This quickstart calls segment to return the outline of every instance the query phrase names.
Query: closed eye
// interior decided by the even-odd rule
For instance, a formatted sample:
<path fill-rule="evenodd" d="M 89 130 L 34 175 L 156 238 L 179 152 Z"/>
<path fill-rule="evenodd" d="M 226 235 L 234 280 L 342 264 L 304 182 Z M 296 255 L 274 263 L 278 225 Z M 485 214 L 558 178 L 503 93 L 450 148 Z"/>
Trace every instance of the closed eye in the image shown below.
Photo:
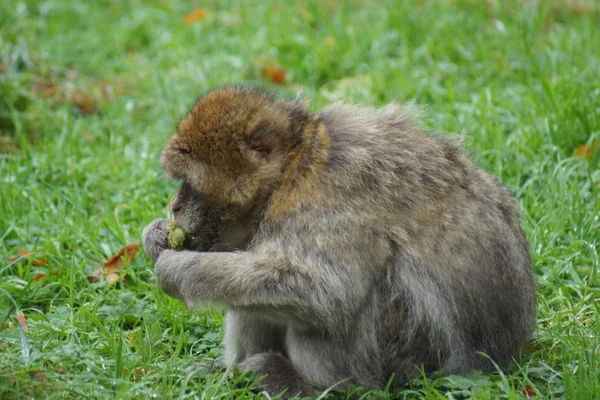
<path fill-rule="evenodd" d="M 186 155 L 191 153 L 191 150 L 188 149 L 183 147 L 177 147 L 173 149 L 180 154 Z"/>

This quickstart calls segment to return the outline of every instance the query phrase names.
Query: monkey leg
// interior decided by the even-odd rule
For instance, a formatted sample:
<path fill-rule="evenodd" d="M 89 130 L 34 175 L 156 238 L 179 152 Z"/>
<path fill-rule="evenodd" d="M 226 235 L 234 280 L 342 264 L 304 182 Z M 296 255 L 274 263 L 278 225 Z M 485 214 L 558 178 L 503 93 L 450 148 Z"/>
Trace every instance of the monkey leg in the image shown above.
<path fill-rule="evenodd" d="M 257 353 L 239 364 L 240 371 L 251 371 L 255 373 L 256 377 L 262 377 L 258 384 L 258 388 L 262 391 L 267 392 L 270 396 L 274 396 L 285 391 L 281 398 L 285 399 L 294 396 L 309 396 L 315 393 L 313 388 L 300 376 L 287 357 L 277 352 Z"/>
<path fill-rule="evenodd" d="M 276 325 L 259 318 L 250 313 L 232 308 L 227 311 L 225 324 L 224 347 L 224 360 L 227 365 L 234 364 L 238 364 L 247 358 L 259 353 L 274 352 L 278 352 L 285 356 L 286 355 L 285 344 L 285 328 Z"/>

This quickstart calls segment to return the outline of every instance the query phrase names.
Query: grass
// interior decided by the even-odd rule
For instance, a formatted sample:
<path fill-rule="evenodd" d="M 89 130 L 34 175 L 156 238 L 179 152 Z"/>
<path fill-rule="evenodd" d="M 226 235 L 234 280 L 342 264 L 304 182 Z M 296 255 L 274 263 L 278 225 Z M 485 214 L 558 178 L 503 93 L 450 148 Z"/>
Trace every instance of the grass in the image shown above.
<path fill-rule="evenodd" d="M 336 100 L 379 105 L 395 100 L 414 101 L 428 110 L 424 124 L 435 131 L 464 132 L 466 146 L 477 162 L 505 183 L 519 203 L 539 282 L 539 313 L 535 340 L 512 372 L 417 380 L 401 390 L 356 391 L 368 398 L 489 399 L 534 396 L 541 398 L 600 399 L 600 58 L 600 4 L 595 0 L 527 1 L 460 0 L 350 1 L 269 2 L 203 1 L 204 18 L 186 25 L 183 17 L 197 6 L 184 1 L 29 1 L 0 3 L 0 373 L 0 398 L 222 398 L 252 398 L 253 377 L 185 372 L 185 368 L 205 357 L 219 357 L 223 311 L 209 310 L 192 313 L 156 288 L 151 261 L 141 254 L 125 266 L 115 283 L 87 281 L 94 269 L 128 243 L 139 241 L 142 228 L 153 219 L 166 216 L 165 207 L 177 187 L 161 178 L 157 156 L 175 124 L 201 91 L 227 82 L 264 81 L 259 70 L 265 65 L 281 65 L 287 71 L 287 83 L 276 88 L 282 94 L 301 92 L 312 97 L 314 109 Z M 9 261 L 22 248 L 34 253 Z M 17 321 L 20 313 L 27 319 L 27 331 Z"/>

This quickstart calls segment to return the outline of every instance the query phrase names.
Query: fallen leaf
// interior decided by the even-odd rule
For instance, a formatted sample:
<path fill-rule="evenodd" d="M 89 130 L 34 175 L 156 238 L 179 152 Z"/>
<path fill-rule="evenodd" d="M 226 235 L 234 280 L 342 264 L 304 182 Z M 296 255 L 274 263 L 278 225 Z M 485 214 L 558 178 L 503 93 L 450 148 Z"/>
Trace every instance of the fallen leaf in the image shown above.
<path fill-rule="evenodd" d="M 600 145 L 597 141 L 593 141 L 587 144 L 583 144 L 579 146 L 575 153 L 576 156 L 584 159 L 588 159 L 592 157 L 593 153 L 599 149 Z"/>
<path fill-rule="evenodd" d="M 114 273 L 109 273 L 105 275 L 105 278 L 108 283 L 111 284 L 119 280 L 119 275 L 120 274 L 112 272 Z"/>
<path fill-rule="evenodd" d="M 39 267 L 44 266 L 48 263 L 48 259 L 47 257 L 43 257 L 43 258 L 35 260 L 32 261 L 32 265 L 37 266 Z M 19 248 L 18 251 L 18 255 L 24 256 L 29 258 L 32 254 L 30 251 Z M 13 255 L 8 258 L 8 261 L 11 262 L 15 261 L 18 257 L 18 256 Z"/>
<path fill-rule="evenodd" d="M 115 255 L 111 257 L 108 261 L 103 264 L 105 271 L 108 272 L 123 268 L 125 266 L 125 262 L 122 256 L 126 256 L 130 263 L 135 257 L 138 250 L 141 245 L 140 241 L 128 244 L 123 248 Z"/>
<path fill-rule="evenodd" d="M 194 22 L 202 20 L 205 16 L 206 12 L 203 8 L 198 8 L 194 10 L 185 15 L 184 19 L 184 23 L 187 25 L 194 23 Z"/>
<path fill-rule="evenodd" d="M 273 65 L 269 65 L 261 68 L 261 75 L 265 78 L 276 84 L 281 84 L 285 82 L 286 76 L 286 70 L 281 67 Z"/>
<path fill-rule="evenodd" d="M 522 391 L 523 395 L 528 398 L 537 396 L 537 394 L 534 389 L 530 386 L 525 386 L 525 387 Z"/>
<path fill-rule="evenodd" d="M 29 372 L 30 377 L 37 380 L 47 380 L 47 378 L 45 374 L 40 371 L 33 371 Z"/>
<path fill-rule="evenodd" d="M 88 282 L 92 283 L 96 283 L 99 282 L 102 276 L 102 271 L 98 268 L 96 268 L 91 274 L 87 276 Z"/>
<path fill-rule="evenodd" d="M 41 280 L 43 278 L 49 274 L 46 273 L 39 273 L 35 275 L 34 280 L 37 281 Z M 53 276 L 58 276 L 59 272 L 58 270 L 54 270 L 52 273 Z"/>
<path fill-rule="evenodd" d="M 27 332 L 28 330 L 28 325 L 26 319 L 26 318 L 23 313 L 16 315 L 16 318 L 20 326 L 22 327 L 23 331 Z"/>
<path fill-rule="evenodd" d="M 37 266 L 39 267 L 44 266 L 48 263 L 48 259 L 49 258 L 45 257 L 44 258 L 32 261 L 32 265 Z"/>
<path fill-rule="evenodd" d="M 34 84 L 32 89 L 32 93 L 35 97 L 42 98 L 50 98 L 55 97 L 59 93 L 61 89 L 59 85 L 55 83 L 51 82 L 43 81 L 39 81 Z"/>
<path fill-rule="evenodd" d="M 88 283 L 97 283 L 101 281 L 103 276 L 107 283 L 111 284 L 117 282 L 119 279 L 119 273 L 115 272 L 104 273 L 101 269 L 97 268 L 92 273 L 87 276 Z M 123 276 L 122 281 L 126 283 L 128 281 Z"/>
<path fill-rule="evenodd" d="M 96 110 L 96 101 L 89 95 L 79 90 L 75 90 L 72 94 L 71 99 L 71 104 L 77 108 L 80 113 L 88 115 L 94 113 Z"/>
<path fill-rule="evenodd" d="M 527 349 L 530 353 L 534 353 L 540 350 L 541 350 L 541 343 L 538 341 L 534 339 L 529 339 L 524 345 L 524 349 Z"/>
<path fill-rule="evenodd" d="M 125 259 L 126 257 L 129 263 L 134 259 L 141 244 L 140 242 L 135 242 L 126 245 L 116 254 L 103 264 L 104 271 L 98 268 L 95 269 L 87 278 L 90 283 L 96 283 L 100 281 L 103 275 L 107 283 L 111 284 L 119 280 L 119 273 L 115 271 L 125 267 Z M 123 282 L 127 281 L 123 278 Z"/>

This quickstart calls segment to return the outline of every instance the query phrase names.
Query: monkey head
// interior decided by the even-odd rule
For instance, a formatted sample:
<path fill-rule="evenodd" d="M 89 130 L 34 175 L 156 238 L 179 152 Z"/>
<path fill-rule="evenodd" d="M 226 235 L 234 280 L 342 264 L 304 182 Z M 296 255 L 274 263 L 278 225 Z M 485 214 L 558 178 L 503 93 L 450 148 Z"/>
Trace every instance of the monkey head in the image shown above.
<path fill-rule="evenodd" d="M 176 221 L 192 234 L 200 236 L 216 236 L 213 241 L 219 241 L 220 231 L 226 229 L 230 237 L 235 225 L 247 225 L 243 219 L 250 218 L 253 211 L 269 194 L 281 179 L 286 165 L 301 137 L 300 133 L 309 115 L 300 102 L 281 100 L 261 89 L 250 87 L 228 87 L 209 92 L 198 99 L 195 105 L 182 120 L 163 151 L 161 158 L 161 165 L 167 176 L 182 181 L 182 185 L 171 204 Z"/>

